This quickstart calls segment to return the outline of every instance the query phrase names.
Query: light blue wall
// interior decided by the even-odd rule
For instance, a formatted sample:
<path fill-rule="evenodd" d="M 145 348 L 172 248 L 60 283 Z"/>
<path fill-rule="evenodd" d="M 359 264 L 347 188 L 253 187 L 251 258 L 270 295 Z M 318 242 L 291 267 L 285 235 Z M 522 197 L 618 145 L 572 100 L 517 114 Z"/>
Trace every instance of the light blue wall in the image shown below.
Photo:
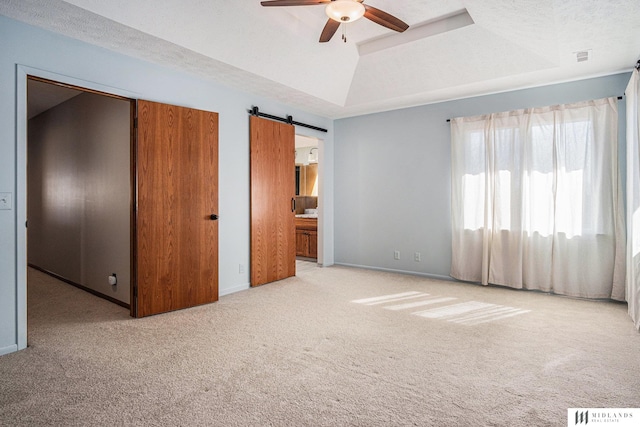
<path fill-rule="evenodd" d="M 24 70 L 93 88 L 101 88 L 120 95 L 218 112 L 220 128 L 219 133 L 219 231 L 219 279 L 221 295 L 248 288 L 249 279 L 249 135 L 247 110 L 253 105 L 259 106 L 262 111 L 279 116 L 292 115 L 295 120 L 328 129 L 328 134 L 303 128 L 295 130 L 300 134 L 322 138 L 324 170 L 332 171 L 333 149 L 332 120 L 307 113 L 270 100 L 224 87 L 214 82 L 119 54 L 11 20 L 0 15 L 0 191 L 13 194 L 14 206 L 12 210 L 0 210 L 0 321 L 0 355 L 24 346 L 26 336 L 25 295 L 22 282 L 24 254 L 17 251 L 24 232 L 24 223 L 21 217 L 21 206 L 24 166 L 20 164 L 21 143 L 19 122 L 26 114 L 16 106 L 23 106 L 21 87 Z M 324 264 L 330 265 L 333 259 L 332 200 L 332 179 L 328 173 L 323 183 L 325 206 L 323 235 L 325 241 L 323 246 Z M 239 264 L 245 265 L 245 273 L 239 274 Z"/>
<path fill-rule="evenodd" d="M 438 277 L 449 277 L 451 258 L 450 190 L 450 127 L 446 120 L 453 117 L 469 116 L 531 107 L 551 105 L 622 95 L 631 74 L 621 74 L 569 83 L 459 100 L 339 120 L 335 121 L 335 172 L 335 263 L 409 272 Z M 619 101 L 620 129 L 620 159 L 624 160 L 624 101 Z M 414 252 L 421 252 L 421 262 L 414 261 Z M 400 260 L 394 260 L 394 250 L 400 251 Z"/>

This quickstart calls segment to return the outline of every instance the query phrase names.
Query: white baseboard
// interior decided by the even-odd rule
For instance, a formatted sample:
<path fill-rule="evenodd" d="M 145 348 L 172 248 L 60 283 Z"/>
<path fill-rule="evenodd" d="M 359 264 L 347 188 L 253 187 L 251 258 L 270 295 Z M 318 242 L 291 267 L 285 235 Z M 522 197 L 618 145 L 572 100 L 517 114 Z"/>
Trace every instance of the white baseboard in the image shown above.
<path fill-rule="evenodd" d="M 9 346 L 1 348 L 0 349 L 0 356 L 11 353 L 15 352 L 19 349 L 18 348 L 17 344 Z"/>
<path fill-rule="evenodd" d="M 249 289 L 251 284 L 247 283 L 228 288 L 220 289 L 219 292 L 219 297 L 220 297 L 234 293 Z"/>
<path fill-rule="evenodd" d="M 335 262 L 334 265 L 356 268 L 387 272 L 400 274 L 404 274 L 417 276 L 441 280 L 455 282 L 459 281 L 449 276 L 446 276 L 434 274 L 419 272 L 402 270 L 385 268 L 379 267 L 362 265 L 345 263 Z"/>

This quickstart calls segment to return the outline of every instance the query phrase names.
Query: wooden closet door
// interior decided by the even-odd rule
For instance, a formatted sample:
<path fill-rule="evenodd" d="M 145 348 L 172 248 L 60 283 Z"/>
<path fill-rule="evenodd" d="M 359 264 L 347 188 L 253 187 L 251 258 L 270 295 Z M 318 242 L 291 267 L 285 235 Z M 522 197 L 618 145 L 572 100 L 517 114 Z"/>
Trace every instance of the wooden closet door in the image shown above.
<path fill-rule="evenodd" d="M 250 116 L 251 176 L 251 286 L 256 286 L 293 276 L 295 272 L 296 243 L 295 238 L 295 211 L 293 207 L 295 198 L 295 139 L 294 126 L 288 124 Z"/>
<path fill-rule="evenodd" d="M 136 282 L 132 315 L 140 317 L 218 301 L 218 223 L 211 214 L 217 214 L 218 204 L 218 113 L 138 100 L 137 122 L 136 184 L 137 196 L 135 246 Z"/>

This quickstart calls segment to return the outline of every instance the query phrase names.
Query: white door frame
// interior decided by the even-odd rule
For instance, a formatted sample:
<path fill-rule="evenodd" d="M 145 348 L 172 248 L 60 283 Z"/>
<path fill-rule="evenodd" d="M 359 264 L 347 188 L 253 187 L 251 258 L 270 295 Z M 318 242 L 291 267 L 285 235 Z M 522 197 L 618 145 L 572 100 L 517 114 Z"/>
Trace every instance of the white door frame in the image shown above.
<path fill-rule="evenodd" d="M 32 76 L 46 79 L 78 87 L 132 99 L 138 99 L 140 95 L 127 90 L 108 86 L 23 65 L 17 63 L 16 76 L 16 186 L 15 195 L 16 221 L 15 225 L 16 229 L 16 326 L 17 350 L 21 350 L 27 347 L 27 231 L 26 227 L 27 215 L 27 129 L 28 125 L 27 106 L 27 77 Z"/>

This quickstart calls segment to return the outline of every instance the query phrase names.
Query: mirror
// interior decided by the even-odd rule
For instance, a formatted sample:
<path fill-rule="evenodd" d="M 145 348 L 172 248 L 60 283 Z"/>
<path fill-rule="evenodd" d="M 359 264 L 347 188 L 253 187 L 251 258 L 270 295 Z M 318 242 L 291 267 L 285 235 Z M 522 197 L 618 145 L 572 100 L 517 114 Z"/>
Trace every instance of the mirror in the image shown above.
<path fill-rule="evenodd" d="M 318 194 L 317 186 L 318 170 L 318 150 L 317 146 L 296 147 L 295 173 L 296 175 L 296 196 L 317 196 Z"/>
<path fill-rule="evenodd" d="M 318 165 L 317 163 L 308 165 L 298 164 L 296 166 L 296 196 L 317 196 L 317 187 Z"/>

